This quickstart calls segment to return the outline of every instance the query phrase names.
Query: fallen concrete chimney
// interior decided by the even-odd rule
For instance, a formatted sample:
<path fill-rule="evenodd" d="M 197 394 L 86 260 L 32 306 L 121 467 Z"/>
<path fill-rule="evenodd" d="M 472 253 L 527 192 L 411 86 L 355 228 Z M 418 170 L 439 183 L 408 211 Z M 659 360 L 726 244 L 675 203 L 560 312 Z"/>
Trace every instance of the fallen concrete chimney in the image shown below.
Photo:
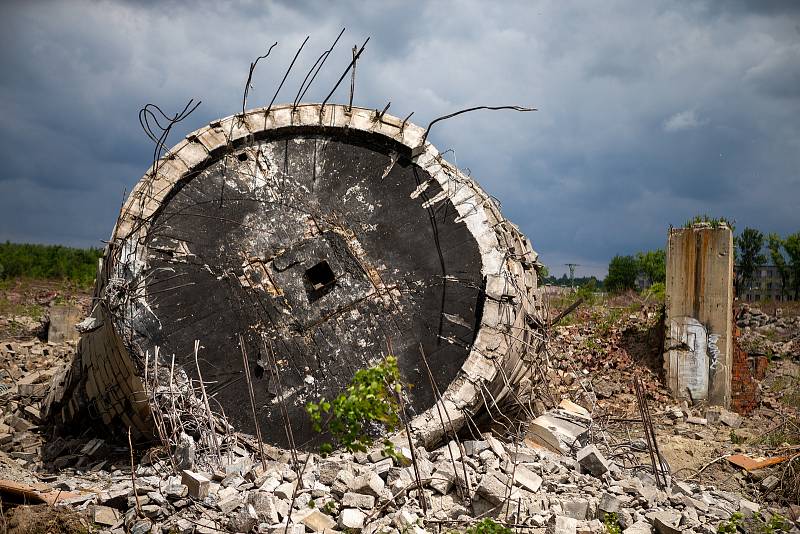
<path fill-rule="evenodd" d="M 469 418 L 510 400 L 528 402 L 535 381 L 530 374 L 542 348 L 536 254 L 518 228 L 503 218 L 495 201 L 426 142 L 423 128 L 373 110 L 334 105 L 289 105 L 251 111 L 217 121 L 185 137 L 139 181 L 124 205 L 99 269 L 92 320 L 83 322 L 78 359 L 51 395 L 50 410 L 65 424 L 88 412 L 97 422 L 144 437 L 171 438 L 169 410 L 155 418 L 153 405 L 170 401 L 170 389 L 188 380 L 194 393 L 202 378 L 205 410 L 222 414 L 235 429 L 253 434 L 257 423 L 265 442 L 288 446 L 285 422 L 289 420 L 294 442 L 299 448 L 315 438 L 304 408 L 306 403 L 338 394 L 358 370 L 379 360 L 390 351 L 397 357 L 403 378 L 414 386 L 409 392 L 412 427 L 426 444 L 439 440 L 446 427 L 461 428 Z M 257 416 L 250 409 L 248 381 L 252 384 Z M 428 366 L 441 396 L 430 386 Z"/>

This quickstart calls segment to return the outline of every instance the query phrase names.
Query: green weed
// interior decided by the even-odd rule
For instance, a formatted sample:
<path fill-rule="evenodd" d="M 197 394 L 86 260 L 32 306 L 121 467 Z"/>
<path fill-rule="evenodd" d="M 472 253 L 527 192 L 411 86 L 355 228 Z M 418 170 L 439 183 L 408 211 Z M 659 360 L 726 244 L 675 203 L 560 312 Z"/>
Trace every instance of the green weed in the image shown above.
<path fill-rule="evenodd" d="M 378 423 L 384 426 L 389 433 L 400 429 L 401 421 L 400 417 L 401 409 L 399 400 L 403 390 L 396 358 L 390 355 L 381 362 L 369 368 L 358 370 L 346 390 L 330 401 L 323 398 L 317 403 L 307 403 L 306 408 L 315 432 L 322 432 L 324 426 L 339 444 L 350 452 L 366 452 L 372 441 L 367 431 L 370 424 Z M 384 453 L 391 457 L 397 457 L 397 451 L 388 439 L 383 441 Z M 319 450 L 323 454 L 329 454 L 334 449 L 331 443 L 324 443 Z"/>

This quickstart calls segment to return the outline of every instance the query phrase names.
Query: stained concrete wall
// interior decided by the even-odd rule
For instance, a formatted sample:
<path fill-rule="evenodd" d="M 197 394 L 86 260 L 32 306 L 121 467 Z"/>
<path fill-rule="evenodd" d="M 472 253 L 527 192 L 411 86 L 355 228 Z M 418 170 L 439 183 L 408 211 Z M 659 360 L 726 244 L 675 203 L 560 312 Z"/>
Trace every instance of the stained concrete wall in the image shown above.
<path fill-rule="evenodd" d="M 667 382 L 675 397 L 729 407 L 731 398 L 731 383 L 733 328 L 733 238 L 731 229 L 724 225 L 714 228 L 706 224 L 697 224 L 690 228 L 670 229 L 667 253 L 665 367 Z"/>

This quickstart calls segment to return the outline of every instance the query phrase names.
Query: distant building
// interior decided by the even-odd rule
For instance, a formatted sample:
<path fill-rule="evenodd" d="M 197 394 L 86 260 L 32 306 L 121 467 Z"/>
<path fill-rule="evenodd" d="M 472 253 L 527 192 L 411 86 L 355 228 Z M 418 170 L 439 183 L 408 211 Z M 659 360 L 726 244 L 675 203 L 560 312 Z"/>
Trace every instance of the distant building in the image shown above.
<path fill-rule="evenodd" d="M 784 294 L 782 290 L 782 281 L 777 267 L 773 265 L 765 265 L 758 268 L 754 273 L 753 278 L 740 288 L 738 296 L 739 300 L 745 302 L 772 301 L 785 301 L 790 300 L 789 296 Z"/>
<path fill-rule="evenodd" d="M 643 273 L 639 272 L 636 277 L 635 282 L 635 287 L 638 291 L 642 291 L 649 288 L 654 284 L 650 277 Z"/>

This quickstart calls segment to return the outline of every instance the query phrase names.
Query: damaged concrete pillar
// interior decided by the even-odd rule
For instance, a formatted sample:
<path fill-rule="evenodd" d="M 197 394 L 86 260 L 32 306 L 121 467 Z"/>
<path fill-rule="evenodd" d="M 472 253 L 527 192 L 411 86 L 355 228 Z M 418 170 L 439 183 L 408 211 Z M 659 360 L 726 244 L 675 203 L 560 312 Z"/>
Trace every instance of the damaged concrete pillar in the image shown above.
<path fill-rule="evenodd" d="M 668 236 L 666 294 L 666 318 L 664 362 L 667 384 L 676 398 L 728 407 L 731 399 L 731 367 L 733 344 L 733 239 L 731 229 L 723 223 L 716 227 L 701 222 L 688 228 L 671 229 Z"/>
<path fill-rule="evenodd" d="M 486 405 L 532 398 L 532 371 L 542 347 L 536 254 L 518 228 L 503 218 L 495 201 L 423 140 L 424 129 L 374 110 L 310 104 L 259 109 L 217 121 L 187 136 L 141 179 L 124 205 L 103 260 L 96 290 L 97 303 L 91 321 L 86 321 L 78 359 L 54 397 L 51 410 L 66 423 L 82 410 L 109 424 L 170 440 L 171 414 L 167 386 L 203 396 L 198 409 L 222 413 L 234 428 L 252 433 L 258 424 L 265 441 L 281 445 L 310 443 L 316 438 L 304 409 L 308 402 L 337 395 L 359 369 L 378 361 L 389 351 L 397 356 L 403 378 L 414 385 L 409 394 L 413 428 L 426 443 L 442 436 L 441 414 L 458 429 Z M 252 416 L 242 352 L 247 364 L 258 414 Z M 166 412 L 154 418 L 153 407 Z M 429 383 L 428 368 L 437 388 Z"/>

